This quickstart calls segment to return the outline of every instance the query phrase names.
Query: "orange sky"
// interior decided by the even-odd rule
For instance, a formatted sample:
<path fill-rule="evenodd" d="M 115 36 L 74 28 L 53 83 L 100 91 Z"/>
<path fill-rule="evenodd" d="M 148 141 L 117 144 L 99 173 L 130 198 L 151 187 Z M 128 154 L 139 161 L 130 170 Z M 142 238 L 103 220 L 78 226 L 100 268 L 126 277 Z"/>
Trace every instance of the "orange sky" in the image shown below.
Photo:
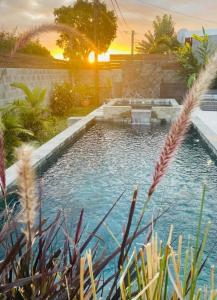
<path fill-rule="evenodd" d="M 119 28 L 117 33 L 117 37 L 109 49 L 109 53 L 130 53 L 130 48 L 131 30 L 135 30 L 136 34 L 135 37 L 136 43 L 141 40 L 145 32 L 152 28 L 152 22 L 157 15 L 168 13 L 172 14 L 175 24 L 177 30 L 184 28 L 191 30 L 195 30 L 199 29 L 203 26 L 207 29 L 212 28 L 217 29 L 217 22 L 216 18 L 217 8 L 217 0 L 132 0 L 117 0 L 118 3 L 124 17 L 124 21 L 116 7 L 119 18 L 118 24 Z M 73 3 L 73 0 L 0 0 L 0 10 L 1 14 L 0 25 L 1 29 L 11 30 L 17 28 L 18 32 L 24 30 L 33 26 L 47 22 L 53 22 L 53 9 L 62 5 L 69 5 Z M 57 48 L 56 43 L 57 34 L 42 35 L 40 39 L 46 47 L 48 47 L 52 54 L 61 57 L 61 50 Z M 103 0 L 112 10 L 112 1 L 108 0 Z"/>
<path fill-rule="evenodd" d="M 130 53 L 130 34 L 129 37 L 129 41 L 127 41 L 127 39 L 124 40 L 119 37 L 116 38 L 111 45 L 107 53 L 105 54 L 102 54 L 99 58 L 104 56 L 104 59 L 102 60 L 107 60 L 108 55 L 107 54 L 126 54 Z M 50 49 L 51 53 L 54 57 L 58 59 L 62 59 L 63 57 L 63 50 L 59 48 L 56 44 L 56 39 L 58 38 L 58 34 L 52 33 L 53 34 L 48 33 L 50 34 L 44 34 L 44 35 L 40 37 L 40 41 L 49 49 Z"/>
<path fill-rule="evenodd" d="M 99 56 L 99 61 L 101 60 L 106 61 L 110 59 L 108 58 L 110 54 L 129 54 L 130 52 L 130 48 L 128 45 L 124 44 L 122 45 L 115 42 L 113 42 L 107 52 L 100 55 Z M 43 41 L 45 39 L 40 38 L 42 39 L 40 40 L 44 42 L 42 43 L 49 48 L 50 48 L 51 54 L 57 59 L 63 59 L 63 50 L 56 46 L 55 43 Z M 90 54 L 90 61 L 92 57 L 93 59 L 93 54 L 94 53 Z"/>

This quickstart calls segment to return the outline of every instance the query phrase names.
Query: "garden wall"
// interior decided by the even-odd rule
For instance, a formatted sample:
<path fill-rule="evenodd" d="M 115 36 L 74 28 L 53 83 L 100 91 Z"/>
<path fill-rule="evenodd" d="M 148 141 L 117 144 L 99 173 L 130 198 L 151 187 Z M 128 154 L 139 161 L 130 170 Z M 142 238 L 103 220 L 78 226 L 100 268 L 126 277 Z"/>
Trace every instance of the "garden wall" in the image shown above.
<path fill-rule="evenodd" d="M 46 96 L 46 100 L 50 99 L 48 98 L 53 85 L 58 82 L 59 83 L 71 80 L 71 76 L 69 71 L 67 62 L 61 61 L 56 60 L 52 58 L 42 57 L 32 55 L 20 54 L 16 54 L 15 56 L 5 55 L 0 55 L 0 106 L 6 105 L 15 99 L 19 98 L 20 96 L 23 97 L 23 93 L 18 89 L 10 87 L 10 84 L 14 82 L 20 82 L 25 83 L 28 87 L 32 88 L 38 86 L 47 90 Z"/>
<path fill-rule="evenodd" d="M 26 84 L 29 88 L 33 88 L 36 86 L 47 89 L 46 98 L 48 101 L 51 90 L 55 83 L 72 82 L 76 81 L 93 85 L 94 83 L 94 70 L 85 70 L 72 74 L 69 70 L 63 69 L 43 69 L 21 68 L 0 68 L 0 106 L 3 106 L 11 102 L 15 99 L 22 97 L 23 93 L 18 89 L 11 87 L 10 84 L 14 82 L 21 82 Z M 100 90 L 102 103 L 106 98 L 117 97 L 121 97 L 122 85 L 122 77 L 121 70 L 100 70 Z M 112 96 L 110 93 L 110 86 L 112 91 Z"/>
<path fill-rule="evenodd" d="M 174 98 L 180 103 L 186 91 L 186 85 L 182 78 L 179 76 L 180 67 L 173 56 L 157 55 L 146 55 L 142 61 L 137 60 L 124 62 L 122 66 L 123 86 L 123 95 L 130 96 L 136 96 L 147 98 Z"/>
<path fill-rule="evenodd" d="M 184 82 L 179 75 L 179 66 L 173 56 L 153 55 L 145 55 L 142 60 L 130 59 L 123 61 L 119 64 L 119 68 L 109 68 L 109 63 L 107 69 L 100 69 L 100 85 L 101 101 L 109 97 L 118 98 L 124 96 L 128 96 L 150 98 L 174 98 L 180 102 L 186 91 L 186 87 Z M 69 67 L 67 62 L 57 61 L 53 59 L 41 58 L 23 55 L 19 55 L 18 57 L 8 58 L 0 57 L 0 106 L 7 104 L 23 94 L 17 89 L 11 88 L 10 84 L 14 82 L 23 82 L 31 88 L 37 86 L 42 87 L 47 89 L 47 100 L 52 87 L 55 83 L 60 83 L 65 81 L 70 82 L 78 81 L 79 82 L 93 84 L 95 75 L 93 68 L 70 72 L 67 68 Z M 107 93 L 109 85 L 111 88 L 111 94 Z"/>
<path fill-rule="evenodd" d="M 110 69 L 106 70 L 99 70 L 100 86 L 100 98 L 102 103 L 105 99 L 112 98 L 117 98 L 122 97 L 122 87 L 123 83 L 122 70 L 120 69 Z M 87 70 L 82 70 L 73 74 L 73 77 L 76 81 L 89 84 L 94 84 L 95 75 L 95 71 L 94 70 L 86 69 Z"/>
<path fill-rule="evenodd" d="M 32 88 L 36 86 L 42 87 L 47 89 L 46 97 L 47 101 L 51 90 L 53 85 L 57 82 L 58 83 L 71 80 L 70 74 L 68 70 L 54 69 L 40 69 L 18 68 L 0 68 L 0 106 L 3 106 L 20 97 L 23 97 L 23 93 L 19 89 L 10 87 L 10 84 L 14 82 L 20 82 L 25 83 L 28 87 Z"/>

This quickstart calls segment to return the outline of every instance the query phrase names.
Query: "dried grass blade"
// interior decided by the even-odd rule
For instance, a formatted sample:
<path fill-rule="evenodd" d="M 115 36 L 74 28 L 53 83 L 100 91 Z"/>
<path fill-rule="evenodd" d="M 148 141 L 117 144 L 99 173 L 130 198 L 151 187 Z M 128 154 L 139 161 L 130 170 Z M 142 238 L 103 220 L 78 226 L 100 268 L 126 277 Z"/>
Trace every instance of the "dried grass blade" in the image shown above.
<path fill-rule="evenodd" d="M 153 278 L 146 286 L 137 296 L 136 294 L 136 298 L 135 296 L 132 300 L 136 300 L 142 296 L 143 294 L 144 296 L 144 294 L 148 288 L 150 288 L 154 282 L 158 279 L 159 275 L 159 273 L 157 273 Z M 151 297 L 150 299 L 152 299 Z"/>
<path fill-rule="evenodd" d="M 87 260 L 88 264 L 90 277 L 91 281 L 92 291 L 93 299 L 96 300 L 97 300 L 96 291 L 96 287 L 94 277 L 93 269 L 92 258 L 91 251 L 89 251 L 86 256 L 87 256 Z"/>
<path fill-rule="evenodd" d="M 80 262 L 80 300 L 84 300 L 84 281 L 85 265 L 85 257 L 81 257 Z"/>

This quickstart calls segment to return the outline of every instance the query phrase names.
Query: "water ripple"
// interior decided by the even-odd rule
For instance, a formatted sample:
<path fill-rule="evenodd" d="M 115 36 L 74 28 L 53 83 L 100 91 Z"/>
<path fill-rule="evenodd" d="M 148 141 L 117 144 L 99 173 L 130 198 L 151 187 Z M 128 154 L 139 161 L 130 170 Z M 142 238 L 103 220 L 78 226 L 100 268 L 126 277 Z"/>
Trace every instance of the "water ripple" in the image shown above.
<path fill-rule="evenodd" d="M 109 226 L 118 237 L 126 221 L 134 184 L 139 184 L 139 198 L 136 209 L 138 214 L 146 197 L 147 190 L 150 184 L 154 165 L 164 141 L 165 136 L 168 131 L 167 127 L 154 126 L 150 128 L 138 128 L 115 126 L 104 124 L 96 124 L 46 171 L 41 178 L 43 185 L 43 209 L 46 217 L 52 217 L 58 208 L 64 208 L 70 222 L 76 222 L 80 208 L 85 208 L 85 221 L 91 229 L 102 217 L 122 191 L 126 189 L 126 193 L 108 220 Z M 204 218 L 207 222 L 210 218 L 215 223 L 217 215 L 217 163 L 206 148 L 196 132 L 190 132 L 172 165 L 167 175 L 159 186 L 157 191 L 154 195 L 147 215 L 147 219 L 160 208 L 175 205 L 158 223 L 157 228 L 161 238 L 165 239 L 171 224 L 175 226 L 174 236 L 183 233 L 186 243 L 189 235 L 195 232 L 200 201 L 202 185 L 204 181 L 208 182 L 209 190 L 207 195 Z M 211 249 L 213 241 L 216 237 L 216 223 L 214 224 L 209 238 L 208 249 Z M 112 241 L 107 232 L 102 230 L 102 234 L 109 242 L 112 249 Z M 210 263 L 217 262 L 217 256 L 214 252 Z"/>

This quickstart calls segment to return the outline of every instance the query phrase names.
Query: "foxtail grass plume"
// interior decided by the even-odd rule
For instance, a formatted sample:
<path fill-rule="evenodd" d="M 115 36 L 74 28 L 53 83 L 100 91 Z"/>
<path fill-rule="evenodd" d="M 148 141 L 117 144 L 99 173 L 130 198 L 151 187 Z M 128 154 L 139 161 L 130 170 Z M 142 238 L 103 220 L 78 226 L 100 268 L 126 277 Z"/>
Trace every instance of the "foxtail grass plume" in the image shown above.
<path fill-rule="evenodd" d="M 154 172 L 152 183 L 149 189 L 148 194 L 149 199 L 155 190 L 158 184 L 166 172 L 172 159 L 175 155 L 177 150 L 181 144 L 188 130 L 191 123 L 191 115 L 195 108 L 199 107 L 201 96 L 205 93 L 216 76 L 217 70 L 217 51 L 209 61 L 205 68 L 202 69 L 197 79 L 190 90 L 188 91 L 186 95 L 183 103 L 183 107 L 180 114 L 176 120 L 171 127 L 166 139 L 158 161 L 157 161 Z"/>
<path fill-rule="evenodd" d="M 11 52 L 11 56 L 15 55 L 15 54 L 18 50 L 22 48 L 32 39 L 43 33 L 52 32 L 54 31 L 67 34 L 67 35 L 82 39 L 91 47 L 91 49 L 95 50 L 96 48 L 92 41 L 84 34 L 82 33 L 77 29 L 67 25 L 63 24 L 52 23 L 50 24 L 43 24 L 39 26 L 33 28 L 23 33 L 17 41 L 15 45 L 15 46 Z"/>
<path fill-rule="evenodd" d="M 25 225 L 24 233 L 25 233 L 28 241 L 31 242 L 33 229 L 34 229 L 34 225 L 37 214 L 38 208 L 38 199 L 36 195 L 35 178 L 35 174 L 32 165 L 32 156 L 33 148 L 27 145 L 22 145 L 17 151 L 17 156 L 18 160 L 17 167 L 18 178 L 17 181 L 19 197 L 20 202 L 22 209 L 21 217 L 19 221 Z"/>

